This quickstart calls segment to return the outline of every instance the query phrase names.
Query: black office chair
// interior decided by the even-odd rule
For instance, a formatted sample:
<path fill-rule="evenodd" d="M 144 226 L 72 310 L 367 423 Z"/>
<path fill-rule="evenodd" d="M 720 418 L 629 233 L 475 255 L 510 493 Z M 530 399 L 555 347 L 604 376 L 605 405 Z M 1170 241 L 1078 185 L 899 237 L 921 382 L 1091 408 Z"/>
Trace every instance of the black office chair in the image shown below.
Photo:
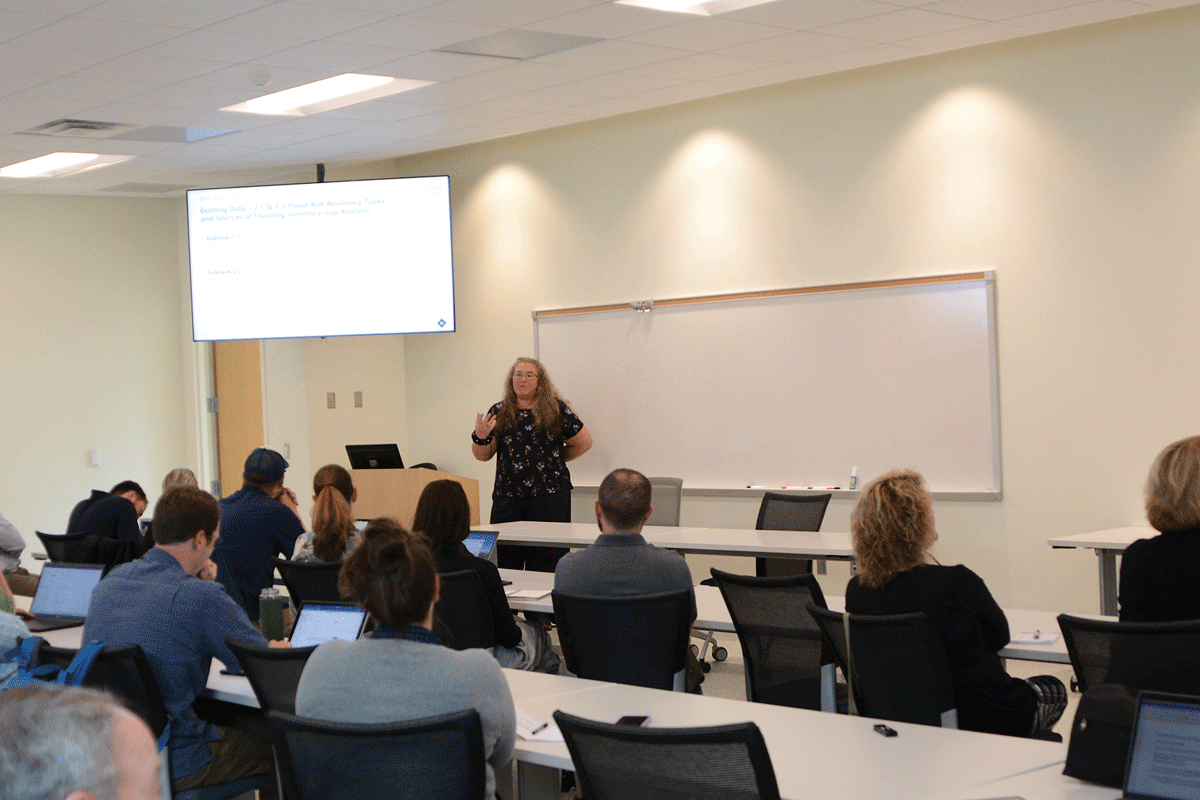
<path fill-rule="evenodd" d="M 485 756 L 479 713 L 473 709 L 400 723 L 352 724 L 316 721 L 277 711 L 266 712 L 272 731 L 278 769 L 284 796 L 291 800 L 481 800 L 486 787 Z"/>
<path fill-rule="evenodd" d="M 555 590 L 551 595 L 560 643 L 567 669 L 578 677 L 624 684 L 680 691 L 684 689 L 692 608 L 691 591 L 684 591 L 625 597 L 587 597 L 568 594 Z"/>
<path fill-rule="evenodd" d="M 811 603 L 806 606 L 820 627 L 823 638 L 843 672 L 853 693 L 859 715 L 881 719 L 953 728 L 958 728 L 953 683 L 946 654 L 939 636 L 924 613 L 888 615 L 849 615 L 849 644 L 847 644 L 843 614 L 822 608 Z"/>
<path fill-rule="evenodd" d="M 50 534 L 39 531 L 34 532 L 42 543 L 48 558 L 51 562 L 74 563 L 94 563 L 95 552 L 94 537 L 92 542 L 86 541 L 90 535 L 86 531 L 63 535 Z"/>
<path fill-rule="evenodd" d="M 342 565 L 341 561 L 331 563 L 317 562 L 298 562 L 285 559 L 272 558 L 271 562 L 280 574 L 297 611 L 308 600 L 335 601 L 343 599 L 337 585 L 339 573 Z"/>
<path fill-rule="evenodd" d="M 760 730 L 753 722 L 707 727 L 681 728 L 646 728 L 597 722 L 557 711 L 553 715 L 570 752 L 582 796 L 592 800 L 730 800 L 778 800 L 780 796 L 772 763 Z"/>
<path fill-rule="evenodd" d="M 496 643 L 492 613 L 481 578 L 475 571 L 468 569 L 440 574 L 440 598 L 435 607 L 435 626 L 439 635 L 447 646 L 457 650 L 472 648 L 492 648 Z"/>
<path fill-rule="evenodd" d="M 1133 691 L 1148 690 L 1200 696 L 1200 620 L 1165 622 L 1122 622 L 1090 619 L 1061 614 L 1058 620 L 1080 691 L 1105 683 L 1121 683 Z"/>
<path fill-rule="evenodd" d="M 767 492 L 763 496 L 756 523 L 756 530 L 819 531 L 832 494 L 797 495 Z M 756 558 L 756 575 L 761 577 L 812 572 L 812 561 L 775 558 Z"/>
<path fill-rule="evenodd" d="M 49 560 L 64 563 L 89 564 L 99 564 L 104 566 L 103 575 L 107 574 L 114 566 L 131 561 L 141 556 L 144 552 L 141 542 L 130 540 L 120 540 L 97 536 L 86 532 L 80 532 L 64 535 L 54 535 L 35 531 L 46 550 Z"/>
<path fill-rule="evenodd" d="M 759 577 L 735 575 L 713 568 L 711 573 L 722 594 L 741 645 L 745 667 L 747 700 L 815 710 L 836 711 L 835 682 L 835 660 L 822 641 L 820 629 L 807 608 L 808 603 L 824 608 L 826 604 L 821 588 L 813 574 L 776 577 Z"/>
<path fill-rule="evenodd" d="M 263 712 L 272 710 L 294 714 L 297 686 L 306 663 L 316 646 L 300 648 L 273 648 L 251 645 L 227 636 L 224 641 L 234 653 L 242 667 Z"/>
<path fill-rule="evenodd" d="M 164 771 L 169 763 L 166 753 L 164 735 L 169 718 L 157 681 L 147 658 L 139 645 L 107 646 L 101 648 L 82 685 L 107 690 L 117 697 L 126 707 L 144 720 L 159 743 Z M 174 800 L 224 800 L 252 791 L 276 786 L 274 775 L 264 774 L 240 779 L 219 785 L 172 793 Z M 34 665 L 53 664 L 66 667 L 77 651 L 71 648 L 57 648 L 44 643 L 34 651 Z"/>

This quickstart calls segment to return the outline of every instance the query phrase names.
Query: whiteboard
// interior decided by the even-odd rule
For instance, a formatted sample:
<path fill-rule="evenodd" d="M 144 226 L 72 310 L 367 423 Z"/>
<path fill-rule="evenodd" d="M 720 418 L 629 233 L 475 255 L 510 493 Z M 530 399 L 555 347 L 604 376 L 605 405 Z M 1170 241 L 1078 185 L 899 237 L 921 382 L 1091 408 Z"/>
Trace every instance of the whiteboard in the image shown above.
<path fill-rule="evenodd" d="M 633 304 L 534 312 L 536 351 L 558 388 L 592 432 L 594 449 L 569 465 L 576 485 L 595 485 L 614 467 L 631 467 L 646 474 L 681 477 L 687 490 L 745 490 L 749 487 L 847 487 L 851 469 L 857 467 L 859 486 L 893 468 L 912 468 L 922 472 L 935 492 L 999 498 L 1001 489 L 993 272 L 653 302 L 652 310 L 637 311 Z"/>

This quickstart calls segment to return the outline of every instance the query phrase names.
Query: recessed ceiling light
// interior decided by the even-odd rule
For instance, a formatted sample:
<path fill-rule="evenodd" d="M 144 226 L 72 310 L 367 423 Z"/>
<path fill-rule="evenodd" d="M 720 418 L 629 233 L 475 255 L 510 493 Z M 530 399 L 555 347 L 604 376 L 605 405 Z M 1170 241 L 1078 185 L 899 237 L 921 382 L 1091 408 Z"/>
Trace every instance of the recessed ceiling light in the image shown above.
<path fill-rule="evenodd" d="M 91 153 L 57 152 L 0 168 L 0 177 L 17 178 L 42 177 L 57 177 L 93 169 L 129 160 L 133 156 L 123 155 L 106 155 Z"/>
<path fill-rule="evenodd" d="M 433 81 L 426 81 L 349 73 L 273 93 L 245 102 L 225 107 L 220 110 L 270 115 L 309 116 L 430 85 Z"/>
<path fill-rule="evenodd" d="M 614 0 L 619 4 L 637 6 L 656 10 L 703 15 L 715 15 L 775 1 L 773 0 Z"/>

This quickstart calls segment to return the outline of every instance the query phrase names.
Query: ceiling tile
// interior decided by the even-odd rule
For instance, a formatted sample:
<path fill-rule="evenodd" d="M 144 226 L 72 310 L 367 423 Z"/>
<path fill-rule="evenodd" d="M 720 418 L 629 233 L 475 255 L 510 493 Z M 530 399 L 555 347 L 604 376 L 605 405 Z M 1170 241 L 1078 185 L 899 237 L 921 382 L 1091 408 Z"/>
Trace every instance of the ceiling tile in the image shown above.
<path fill-rule="evenodd" d="M 764 60 L 725 55 L 714 53 L 694 54 L 671 60 L 634 68 L 628 71 L 638 74 L 675 78 L 683 80 L 704 80 L 738 73 L 769 66 L 771 62 Z"/>
<path fill-rule="evenodd" d="M 600 5 L 542 20 L 534 26 L 540 30 L 575 34 L 606 39 L 622 38 L 654 29 L 677 24 L 680 20 L 680 14 L 606 2 Z"/>
<path fill-rule="evenodd" d="M 303 44 L 303 40 L 268 36 L 258 36 L 201 29 L 187 33 L 169 41 L 145 49 L 142 54 L 156 56 L 167 56 L 234 63 L 254 60 L 264 56 Z"/>
<path fill-rule="evenodd" d="M 89 3 L 89 7 L 79 13 L 81 17 L 130 22 L 169 25 L 190 28 L 204 27 L 270 4 L 274 0 L 205 0 L 201 2 L 166 2 L 162 0 L 109 0 L 94 5 Z"/>
<path fill-rule="evenodd" d="M 624 37 L 628 40 L 652 45 L 698 51 L 718 49 L 779 36 L 788 33 L 787 29 L 721 18 L 705 17 L 696 18 L 674 25 Z"/>
<path fill-rule="evenodd" d="M 679 58 L 691 52 L 686 50 L 662 47 L 624 40 L 606 40 L 593 44 L 540 57 L 537 61 L 600 71 L 616 71 Z"/>
<path fill-rule="evenodd" d="M 289 2 L 276 2 L 232 18 L 210 25 L 210 30 L 255 35 L 278 36 L 310 40 L 328 38 L 333 35 L 370 25 L 396 15 L 381 12 L 329 7 Z"/>
<path fill-rule="evenodd" d="M 432 50 L 455 42 L 473 38 L 500 30 L 496 27 L 408 16 L 385 20 L 375 25 L 328 37 L 334 41 L 398 48 L 408 50 Z"/>
<path fill-rule="evenodd" d="M 915 9 L 904 9 L 893 12 L 817 28 L 817 32 L 880 43 L 900 40 L 967 26 L 973 24 L 973 19 Z"/>
<path fill-rule="evenodd" d="M 595 0 L 447 0 L 413 12 L 413 16 L 418 16 L 509 28 L 525 26 L 535 22 L 596 5 Z"/>
<path fill-rule="evenodd" d="M 804 30 L 826 25 L 863 18 L 896 10 L 896 3 L 871 0 L 777 0 L 724 14 L 727 18 L 797 30 Z"/>
<path fill-rule="evenodd" d="M 738 57 L 780 62 L 798 62 L 829 54 L 863 48 L 867 43 L 858 39 L 802 31 L 788 34 L 721 50 L 721 54 Z"/>

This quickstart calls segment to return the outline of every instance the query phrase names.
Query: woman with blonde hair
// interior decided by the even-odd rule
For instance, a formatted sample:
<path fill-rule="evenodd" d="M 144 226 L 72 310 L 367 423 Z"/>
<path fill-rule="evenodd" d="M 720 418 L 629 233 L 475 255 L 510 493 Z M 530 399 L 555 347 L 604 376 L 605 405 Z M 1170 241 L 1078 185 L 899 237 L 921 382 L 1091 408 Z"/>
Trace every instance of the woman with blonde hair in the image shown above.
<path fill-rule="evenodd" d="M 504 399 L 477 416 L 472 438 L 472 452 L 477 460 L 487 461 L 496 455 L 497 463 L 490 519 L 491 524 L 521 520 L 570 522 L 572 484 L 566 463 L 586 453 L 592 446 L 591 433 L 558 392 L 541 362 L 524 356 L 513 364 L 505 382 Z M 560 548 L 499 545 L 499 567 L 551 572 L 566 549 Z"/>
<path fill-rule="evenodd" d="M 954 685 L 959 728 L 1018 736 L 1038 735 L 1051 729 L 1062 714 L 1067 698 L 1065 686 L 1054 676 L 1038 676 L 1025 681 L 1008 675 L 997 652 L 1011 641 L 1007 619 L 980 577 L 965 566 L 940 566 L 927 551 L 938 539 L 930 495 L 921 475 L 909 469 L 889 472 L 866 486 L 851 516 L 852 542 L 859 571 L 847 585 L 845 607 L 851 614 L 880 615 L 922 612 L 930 619 L 946 650 Z"/>
<path fill-rule="evenodd" d="M 1122 554 L 1119 585 L 1120 620 L 1144 622 L 1200 619 L 1200 437 L 1189 437 L 1167 446 L 1156 458 L 1147 480 L 1145 505 L 1148 522 L 1160 535 L 1131 543 Z"/>
<path fill-rule="evenodd" d="M 314 505 L 312 511 L 312 529 L 297 538 L 292 561 L 335 563 L 344 559 L 358 544 L 357 530 L 354 523 L 352 504 L 358 498 L 348 470 L 336 464 L 328 464 L 319 469 L 314 476 Z"/>

